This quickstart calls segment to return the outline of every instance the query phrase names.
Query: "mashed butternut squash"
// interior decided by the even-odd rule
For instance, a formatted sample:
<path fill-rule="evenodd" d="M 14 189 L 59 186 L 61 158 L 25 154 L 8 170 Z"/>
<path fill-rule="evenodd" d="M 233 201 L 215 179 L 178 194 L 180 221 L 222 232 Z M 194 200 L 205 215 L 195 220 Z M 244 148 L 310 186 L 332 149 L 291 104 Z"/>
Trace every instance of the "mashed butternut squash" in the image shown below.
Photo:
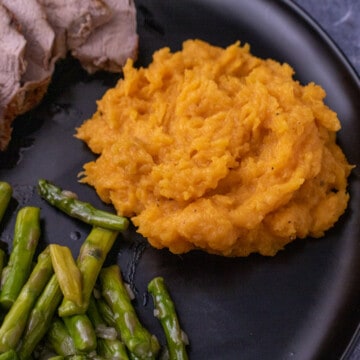
<path fill-rule="evenodd" d="M 113 203 L 119 214 L 130 217 L 140 233 L 156 248 L 168 247 L 173 253 L 183 253 L 195 248 L 227 256 L 245 256 L 254 252 L 271 256 L 295 238 L 320 237 L 335 223 L 346 208 L 349 197 L 346 188 L 351 167 L 334 140 L 340 125 L 337 115 L 324 104 L 325 90 L 313 83 L 303 86 L 293 79 L 294 70 L 288 65 L 271 60 L 263 60 L 252 55 L 247 45 L 241 47 L 238 42 L 224 49 L 199 40 L 184 41 L 183 50 L 173 53 L 166 47 L 154 53 L 152 63 L 146 68 L 135 68 L 129 59 L 124 69 L 124 77 L 98 101 L 98 111 L 77 130 L 76 136 L 86 142 L 93 152 L 100 154 L 96 161 L 85 164 L 82 181 L 93 186 L 103 201 Z"/>

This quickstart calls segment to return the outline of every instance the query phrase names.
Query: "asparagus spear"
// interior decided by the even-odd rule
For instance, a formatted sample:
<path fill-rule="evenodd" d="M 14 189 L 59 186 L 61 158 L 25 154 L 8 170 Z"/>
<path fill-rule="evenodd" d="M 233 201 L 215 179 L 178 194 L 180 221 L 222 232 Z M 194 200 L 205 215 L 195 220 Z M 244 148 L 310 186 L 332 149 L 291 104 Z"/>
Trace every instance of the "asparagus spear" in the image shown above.
<path fill-rule="evenodd" d="M 113 327 L 116 328 L 116 323 L 114 314 L 109 306 L 103 298 L 101 298 L 96 300 L 97 302 L 97 306 L 100 314 L 104 320 L 108 325 Z"/>
<path fill-rule="evenodd" d="M 47 334 L 47 340 L 52 349 L 54 350 L 57 355 L 67 356 L 72 355 L 76 355 L 77 351 L 75 347 L 74 342 L 62 320 L 58 318 L 54 318 Z"/>
<path fill-rule="evenodd" d="M 70 300 L 64 299 L 64 300 L 59 308 L 59 315 L 62 317 L 78 314 L 84 314 L 87 310 L 92 292 L 97 279 L 106 257 L 112 246 L 118 234 L 118 232 L 97 227 L 94 227 L 81 246 L 79 256 L 77 260 L 77 265 L 82 276 L 82 303 L 80 306 Z"/>
<path fill-rule="evenodd" d="M 18 351 L 18 355 L 21 360 L 28 359 L 31 355 L 37 345 L 47 332 L 51 324 L 54 315 L 62 299 L 62 293 L 56 276 L 54 273 L 44 290 L 38 299 L 31 313 L 21 342 Z"/>
<path fill-rule="evenodd" d="M 15 349 L 19 341 L 26 326 L 27 320 L 36 300 L 48 282 L 53 272 L 49 250 L 47 247 L 38 257 L 38 261 L 25 285 L 23 287 L 18 297 L 6 315 L 4 320 L 0 328 L 0 353 L 11 349 Z"/>
<path fill-rule="evenodd" d="M 28 277 L 31 269 L 33 257 L 37 246 L 40 235 L 40 209 L 36 207 L 23 207 L 18 213 L 15 226 L 13 246 L 7 267 L 4 271 L 6 271 L 6 278 L 2 286 L 0 297 L 0 305 L 6 309 L 10 308 L 16 299 Z"/>
<path fill-rule="evenodd" d="M 0 182 L 0 221 L 1 221 L 3 217 L 11 198 L 12 194 L 12 187 L 6 182 Z"/>
<path fill-rule="evenodd" d="M 98 337 L 97 342 L 97 350 L 99 355 L 106 359 L 117 360 L 128 360 L 128 357 L 125 345 L 116 336 L 118 335 L 115 329 L 111 328 L 115 331 L 115 337 L 109 338 L 103 337 L 103 333 L 105 333 L 105 328 L 106 330 L 110 329 L 102 317 L 98 309 L 97 302 L 93 296 L 92 296 L 90 300 L 88 311 L 88 315 L 95 328 L 96 333 Z"/>
<path fill-rule="evenodd" d="M 153 298 L 156 311 L 155 312 L 157 318 L 159 319 L 165 333 L 167 342 L 170 360 L 179 360 L 188 359 L 186 348 L 186 344 L 184 340 L 184 334 L 180 326 L 176 311 L 175 306 L 165 285 L 163 277 L 155 277 L 148 285 L 148 290 Z"/>
<path fill-rule="evenodd" d="M 113 328 L 118 328 L 116 323 L 115 316 L 112 310 L 103 298 L 98 298 L 100 299 L 96 299 L 97 306 L 100 313 L 105 322 L 110 326 L 115 327 Z M 136 360 L 141 359 L 133 354 L 130 352 L 129 351 L 128 356 L 130 360 Z M 121 334 L 119 334 L 120 336 L 121 338 Z"/>
<path fill-rule="evenodd" d="M 63 356 L 59 355 L 53 356 L 47 359 L 48 360 L 88 360 L 92 359 L 103 360 L 98 358 L 100 357 L 97 357 L 93 358 L 84 354 L 81 354 L 79 355 Z"/>
<path fill-rule="evenodd" d="M 115 265 L 102 269 L 100 276 L 103 297 L 110 307 L 114 315 L 116 328 L 129 351 L 141 359 L 155 359 L 159 351 L 160 346 L 156 337 L 150 334 L 141 324 L 132 305 L 127 291 L 122 280 L 120 269 L 117 265 Z"/>
<path fill-rule="evenodd" d="M 93 297 L 95 296 L 91 296 L 88 309 L 87 314 L 93 325 L 96 331 L 99 327 L 105 327 L 108 325 L 102 317 L 98 309 L 97 302 L 97 300 Z M 113 337 L 115 336 L 110 336 Z"/>
<path fill-rule="evenodd" d="M 79 269 L 76 265 L 70 249 L 68 247 L 55 244 L 51 244 L 49 247 L 50 249 L 50 253 L 53 266 L 56 275 L 61 289 L 65 299 L 72 301 L 79 306 L 83 305 L 82 304 L 82 289 L 81 273 Z"/>
<path fill-rule="evenodd" d="M 98 341 L 98 355 L 102 358 L 100 359 L 113 360 L 129 360 L 125 346 L 120 339 L 103 339 L 99 338 Z"/>
<path fill-rule="evenodd" d="M 19 359 L 15 350 L 12 349 L 5 352 L 0 355 L 0 360 L 17 360 Z"/>
<path fill-rule="evenodd" d="M 118 232 L 98 227 L 94 227 L 81 247 L 78 259 L 77 264 L 82 276 L 82 302 L 81 306 L 65 298 L 58 310 L 59 315 L 63 318 L 66 325 L 75 343 L 75 347 L 80 350 L 90 351 L 96 344 L 96 338 L 95 333 L 90 321 L 85 314 L 88 308 L 91 295 L 98 276 L 106 257 L 112 246 L 118 234 Z"/>
<path fill-rule="evenodd" d="M 38 181 L 38 189 L 41 196 L 51 204 L 72 217 L 79 219 L 89 224 L 117 231 L 122 231 L 127 229 L 129 222 L 127 218 L 118 216 L 108 212 L 97 209 L 90 204 L 77 199 L 75 194 L 68 191 L 64 191 L 60 188 L 43 179 Z"/>
<path fill-rule="evenodd" d="M 109 306 L 103 298 L 99 298 L 101 299 L 96 299 L 97 306 L 100 314 L 106 323 L 110 326 L 117 328 L 116 322 L 114 314 Z M 128 356 L 130 360 L 139 360 L 140 358 L 134 355 L 134 354 L 130 352 L 129 351 Z M 119 334 L 120 336 L 121 338 L 121 334 Z"/>
<path fill-rule="evenodd" d="M 0 290 L 1 288 L 2 281 L 3 277 L 5 280 L 5 273 L 3 273 L 3 269 L 5 264 L 6 255 L 5 251 L 0 248 Z M 5 313 L 0 307 L 0 325 L 3 321 L 3 317 L 4 318 Z"/>
<path fill-rule="evenodd" d="M 63 320 L 68 331 L 74 342 L 75 348 L 81 352 L 90 352 L 96 349 L 97 341 L 95 331 L 90 320 L 85 313 L 79 315 L 75 315 L 68 317 L 63 317 Z"/>
<path fill-rule="evenodd" d="M 12 187 L 6 182 L 0 182 L 0 222 L 1 222 L 11 198 L 12 194 Z M 5 263 L 6 254 L 4 250 L 0 248 L 0 290 L 2 286 L 2 274 Z M 0 310 L 0 323 L 2 323 L 4 315 Z"/>

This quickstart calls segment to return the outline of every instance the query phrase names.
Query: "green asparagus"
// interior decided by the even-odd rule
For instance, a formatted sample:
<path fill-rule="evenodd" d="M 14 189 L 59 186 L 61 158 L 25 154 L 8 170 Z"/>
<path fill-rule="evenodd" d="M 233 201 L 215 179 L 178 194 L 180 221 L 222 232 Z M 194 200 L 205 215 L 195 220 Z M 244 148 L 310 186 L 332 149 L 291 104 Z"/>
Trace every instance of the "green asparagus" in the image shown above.
<path fill-rule="evenodd" d="M 91 296 L 88 309 L 87 312 L 87 314 L 93 325 L 96 330 L 99 326 L 106 326 L 107 324 L 103 318 L 102 318 L 101 314 L 98 309 L 97 301 L 94 296 Z"/>
<path fill-rule="evenodd" d="M 1 290 L 1 286 L 2 280 L 1 280 L 3 276 L 3 270 L 5 262 L 6 254 L 4 250 L 0 249 L 0 288 Z M 5 315 L 5 311 L 2 311 L 4 310 L 0 308 L 0 325 L 3 321 L 4 315 Z"/>
<path fill-rule="evenodd" d="M 44 290 L 36 302 L 34 307 L 30 314 L 30 316 L 25 330 L 24 335 L 19 347 L 18 352 L 19 358 L 22 360 L 29 359 L 34 350 L 37 345 L 47 332 L 51 324 L 54 315 L 62 299 L 62 293 L 55 274 L 54 273 Z"/>
<path fill-rule="evenodd" d="M 125 230 L 128 225 L 128 220 L 106 212 L 98 210 L 88 204 L 73 198 L 71 194 L 58 188 L 44 180 L 39 180 L 39 191 L 41 196 L 57 207 L 70 215 L 93 225 L 93 228 L 82 246 L 76 263 L 82 283 L 80 295 L 63 297 L 63 293 L 74 294 L 73 287 L 68 285 L 68 291 L 61 288 L 53 267 L 52 256 L 49 246 L 40 256 L 31 272 L 33 258 L 40 235 L 40 209 L 35 207 L 25 207 L 18 212 L 14 234 L 13 248 L 7 266 L 3 267 L 5 252 L 0 249 L 0 275 L 3 269 L 2 286 L 0 294 L 0 305 L 8 311 L 0 328 L 0 360 L 16 359 L 23 360 L 30 360 L 35 348 L 48 332 L 47 339 L 58 355 L 54 359 L 80 360 L 91 358 L 97 349 L 98 359 L 156 359 L 160 349 L 159 341 L 141 325 L 122 280 L 120 268 L 116 265 L 102 269 L 106 257 L 120 231 Z M 157 314 L 165 332 L 171 359 L 187 359 L 183 333 L 179 325 L 174 305 L 166 288 L 162 278 L 155 278 L 149 283 L 148 290 L 152 294 Z M 7 194 L 4 201 L 3 191 L 4 183 L 0 182 L 0 221 L 12 194 L 11 187 L 5 183 Z M 100 273 L 102 299 L 95 299 L 91 294 Z M 61 273 L 68 272 L 68 279 L 73 279 L 74 271 L 66 265 L 59 268 Z M 62 319 L 55 316 L 57 310 Z"/>
<path fill-rule="evenodd" d="M 115 318 L 114 314 L 109 306 L 103 298 L 99 298 L 101 299 L 97 299 L 97 306 L 100 313 L 105 322 L 110 326 L 116 328 L 116 325 Z"/>
<path fill-rule="evenodd" d="M 102 295 L 114 314 L 116 328 L 129 351 L 141 359 L 155 359 L 160 349 L 160 346 L 155 336 L 150 334 L 141 324 L 133 307 L 127 291 L 122 280 L 120 269 L 117 265 L 114 265 L 103 269 L 100 274 L 101 288 Z"/>
<path fill-rule="evenodd" d="M 91 225 L 106 228 L 111 230 L 120 231 L 126 230 L 129 224 L 128 219 L 108 212 L 97 209 L 90 204 L 77 199 L 75 194 L 68 191 L 64 191 L 60 188 L 41 178 L 38 183 L 39 194 L 51 204 L 72 217 L 82 220 L 82 221 Z"/>
<path fill-rule="evenodd" d="M 6 182 L 0 182 L 0 221 L 1 221 L 4 215 L 11 198 L 12 194 L 12 187 Z"/>
<path fill-rule="evenodd" d="M 15 350 L 12 349 L 5 352 L 0 355 L 0 360 L 17 360 L 19 359 Z"/>
<path fill-rule="evenodd" d="M 98 354 L 102 359 L 111 360 L 129 360 L 125 346 L 120 339 L 100 339 L 102 338 L 98 339 Z"/>
<path fill-rule="evenodd" d="M 0 298 L 0 304 L 3 308 L 8 309 L 11 307 L 19 294 L 30 273 L 34 254 L 37 246 L 40 235 L 40 209 L 36 207 L 24 207 L 19 211 L 17 215 L 14 233 L 13 248 L 11 252 L 8 264 L 4 271 L 6 271 L 6 277 L 1 289 Z"/>
<path fill-rule="evenodd" d="M 92 230 L 82 245 L 80 251 L 77 261 L 77 265 L 82 276 L 82 302 L 81 307 L 74 302 L 64 298 L 64 300 L 59 308 L 59 315 L 62 317 L 80 314 L 84 314 L 87 310 L 92 292 L 97 279 L 106 257 L 112 246 L 118 234 L 118 232 L 97 227 L 93 227 Z"/>
<path fill-rule="evenodd" d="M 63 356 L 59 355 L 48 358 L 47 360 L 89 360 L 94 359 L 101 360 L 103 360 L 98 357 L 91 357 L 87 355 L 83 354 L 78 354 L 80 355 Z"/>
<path fill-rule="evenodd" d="M 1 221 L 4 215 L 11 198 L 12 194 L 12 187 L 6 182 L 0 182 L 0 221 Z M 2 272 L 5 265 L 6 254 L 4 250 L 0 248 L 0 280 L 2 277 Z"/>
<path fill-rule="evenodd" d="M 98 354 L 105 359 L 116 360 L 128 360 L 126 348 L 123 342 L 116 337 L 117 333 L 115 328 L 109 328 L 99 312 L 96 299 L 92 296 L 90 300 L 89 306 L 87 314 L 93 325 L 96 331 L 97 337 L 97 350 Z M 115 337 L 110 338 L 103 335 L 108 329 L 113 329 L 115 332 Z"/>
<path fill-rule="evenodd" d="M 47 339 L 48 343 L 57 355 L 67 356 L 72 355 L 76 355 L 77 351 L 75 347 L 74 342 L 62 320 L 58 318 L 54 318 L 47 334 Z"/>
<path fill-rule="evenodd" d="M 94 227 L 81 247 L 77 262 L 78 267 L 82 276 L 82 302 L 81 306 L 65 298 L 58 310 L 59 316 L 63 317 L 65 323 L 75 343 L 76 348 L 80 350 L 89 349 L 96 345 L 96 337 L 94 340 L 94 331 L 85 314 L 88 308 L 91 295 L 95 284 L 106 257 L 112 246 L 118 234 L 118 232 L 98 227 Z"/>
<path fill-rule="evenodd" d="M 50 249 L 50 253 L 53 266 L 56 275 L 61 289 L 65 299 L 72 301 L 78 306 L 82 306 L 82 276 L 80 271 L 76 264 L 70 249 L 68 247 L 55 244 L 51 244 L 49 247 Z"/>
<path fill-rule="evenodd" d="M 19 295 L 7 314 L 0 328 L 0 353 L 11 349 L 15 349 L 19 341 L 26 326 L 26 323 L 30 313 L 38 297 L 45 287 L 53 273 L 49 248 L 47 248 L 38 256 L 38 261 L 25 285 L 23 286 Z"/>
<path fill-rule="evenodd" d="M 186 350 L 186 341 L 184 341 L 184 334 L 180 326 L 176 311 L 175 306 L 165 285 L 163 277 L 155 277 L 148 285 L 148 290 L 152 296 L 154 301 L 156 318 L 158 318 L 163 328 L 167 342 L 170 360 L 178 360 L 189 359 Z"/>
<path fill-rule="evenodd" d="M 90 320 L 86 314 L 82 314 L 78 315 L 74 315 L 69 317 L 63 317 L 63 320 L 68 331 L 74 342 L 75 348 L 81 352 L 90 352 L 96 349 L 97 343 L 96 337 L 95 330 Z"/>

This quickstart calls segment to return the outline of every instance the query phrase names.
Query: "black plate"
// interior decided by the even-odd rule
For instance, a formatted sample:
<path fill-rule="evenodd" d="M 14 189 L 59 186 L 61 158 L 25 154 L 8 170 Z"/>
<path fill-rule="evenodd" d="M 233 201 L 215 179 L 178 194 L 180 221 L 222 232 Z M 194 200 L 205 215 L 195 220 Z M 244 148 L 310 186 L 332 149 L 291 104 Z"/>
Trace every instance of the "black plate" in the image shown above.
<path fill-rule="evenodd" d="M 180 256 L 152 249 L 133 229 L 127 231 L 117 243 L 107 262 L 120 263 L 125 278 L 134 288 L 136 295 L 135 305 L 143 323 L 164 341 L 159 325 L 152 315 L 153 308 L 146 292 L 147 282 L 156 275 L 164 276 L 176 303 L 181 322 L 191 341 L 190 359 L 303 359 L 338 359 L 344 352 L 359 322 L 360 293 L 358 287 L 360 276 L 359 208 L 360 200 L 359 168 L 356 168 L 350 180 L 351 202 L 346 213 L 332 230 L 322 239 L 297 241 L 271 259 L 254 255 L 247 258 L 230 259 L 194 252 Z M 290 63 L 296 71 L 296 77 L 303 83 L 314 81 L 322 85 L 328 93 L 327 102 L 338 114 L 343 126 L 338 138 L 350 162 L 360 166 L 359 79 L 341 53 L 315 24 L 290 1 L 266 0 L 188 0 L 174 1 L 162 0 L 137 0 L 140 41 L 139 65 L 148 65 L 154 50 L 169 45 L 173 51 L 179 49 L 184 39 L 199 37 L 216 45 L 226 46 L 238 40 L 250 43 L 254 54 Z M 110 74 L 87 75 L 74 60 L 69 59 L 58 65 L 54 79 L 45 100 L 39 107 L 16 121 L 13 140 L 8 151 L 0 156 L 1 168 L 0 177 L 12 183 L 15 188 L 14 201 L 2 227 L 1 238 L 10 244 L 17 208 L 26 204 L 41 206 L 43 223 L 42 245 L 51 242 L 69 245 L 76 254 L 82 241 L 90 228 L 64 216 L 39 199 L 35 189 L 38 178 L 46 178 L 78 193 L 80 197 L 105 209 L 92 188 L 78 183 L 77 176 L 83 164 L 94 157 L 82 143 L 73 137 L 74 129 L 95 112 L 95 102 L 109 87 L 114 85 L 118 77 Z"/>

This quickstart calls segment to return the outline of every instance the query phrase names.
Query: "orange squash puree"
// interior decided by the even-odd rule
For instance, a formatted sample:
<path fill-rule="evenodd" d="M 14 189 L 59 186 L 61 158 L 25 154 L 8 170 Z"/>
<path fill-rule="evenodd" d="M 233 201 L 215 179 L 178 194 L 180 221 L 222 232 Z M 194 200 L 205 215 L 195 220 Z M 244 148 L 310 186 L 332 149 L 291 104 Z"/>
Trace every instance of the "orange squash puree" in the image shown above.
<path fill-rule="evenodd" d="M 338 219 L 346 209 L 349 198 L 346 188 L 351 167 L 335 141 L 340 125 L 337 115 L 324 104 L 325 90 L 313 83 L 303 86 L 293 79 L 294 70 L 287 64 L 282 64 L 270 59 L 264 60 L 251 55 L 248 45 L 242 46 L 236 43 L 224 49 L 199 40 L 184 41 L 182 50 L 173 53 L 166 47 L 154 53 L 152 63 L 146 68 L 135 68 L 132 61 L 128 61 L 124 69 L 124 77 L 98 101 L 98 111 L 78 129 L 76 136 L 86 142 L 92 151 L 100 155 L 97 160 L 84 165 L 82 181 L 93 186 L 103 201 L 113 203 L 119 214 L 130 217 L 140 233 L 156 248 L 168 248 L 174 253 L 183 253 L 195 248 L 226 256 L 246 256 L 254 252 L 272 256 L 295 238 L 321 237 Z"/>

